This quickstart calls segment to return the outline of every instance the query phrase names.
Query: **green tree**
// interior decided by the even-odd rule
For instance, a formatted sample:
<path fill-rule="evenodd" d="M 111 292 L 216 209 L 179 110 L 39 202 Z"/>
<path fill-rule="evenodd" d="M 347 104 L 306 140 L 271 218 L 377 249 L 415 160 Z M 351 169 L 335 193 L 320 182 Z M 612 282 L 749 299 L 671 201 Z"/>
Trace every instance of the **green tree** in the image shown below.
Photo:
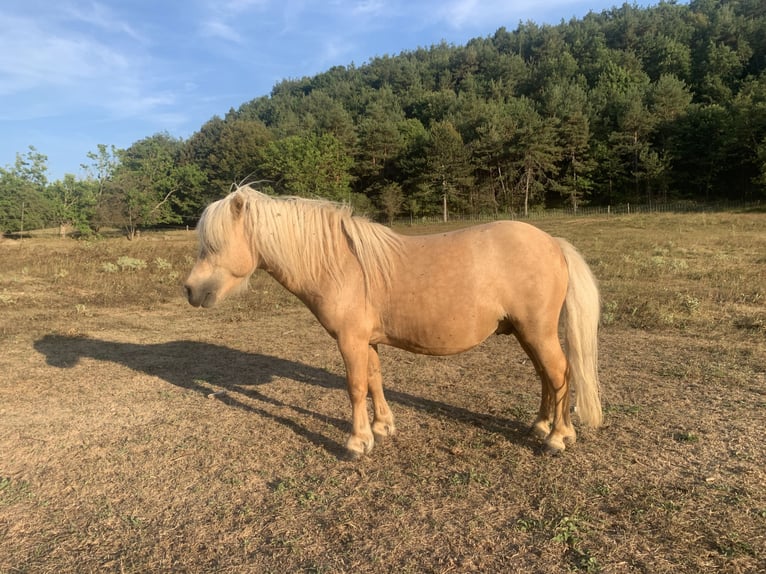
<path fill-rule="evenodd" d="M 114 145 L 98 144 L 97 151 L 91 151 L 87 153 L 88 163 L 81 164 L 81 168 L 84 170 L 87 180 L 92 181 L 95 187 L 95 195 L 97 200 L 101 198 L 108 183 L 112 178 L 120 162 L 118 155 L 118 151 Z"/>
<path fill-rule="evenodd" d="M 484 115 L 476 125 L 476 136 L 472 143 L 472 160 L 479 183 L 485 190 L 484 196 L 488 205 L 492 212 L 497 213 L 501 209 L 511 211 L 513 203 L 513 187 L 510 183 L 510 178 L 512 174 L 511 159 L 511 153 L 512 141 L 517 129 L 517 116 L 511 112 L 511 107 L 501 102 L 492 100 L 485 108 Z"/>
<path fill-rule="evenodd" d="M 48 223 L 50 216 L 50 207 L 46 192 L 48 184 L 47 173 L 47 156 L 38 152 L 34 146 L 29 146 L 28 151 L 23 154 L 17 153 L 15 163 L 5 168 L 0 168 L 0 232 L 17 232 L 44 227 Z"/>
<path fill-rule="evenodd" d="M 686 114 L 678 119 L 675 129 L 675 150 L 673 154 L 675 158 L 676 179 L 684 180 L 684 188 L 690 196 L 705 200 L 715 199 L 719 197 L 719 182 L 723 179 L 722 175 L 731 161 L 729 154 L 735 143 L 731 141 L 734 136 L 733 120 L 729 111 L 721 105 L 713 104 L 708 105 L 692 104 Z"/>
<path fill-rule="evenodd" d="M 556 123 L 554 119 L 542 117 L 534 108 L 532 102 L 527 99 L 519 99 L 516 103 L 516 113 L 520 123 L 512 139 L 512 168 L 516 178 L 515 184 L 523 196 L 523 215 L 528 217 L 530 206 L 534 203 L 543 204 L 545 192 L 557 170 L 557 164 L 563 152 L 557 142 L 556 131 Z"/>
<path fill-rule="evenodd" d="M 261 177 L 260 168 L 261 157 L 265 148 L 273 138 L 271 132 L 260 120 L 240 117 L 236 114 L 232 114 L 225 120 L 215 117 L 210 120 L 185 143 L 183 157 L 200 168 L 206 177 L 208 184 L 201 199 L 205 203 L 220 197 L 229 191 L 231 187 Z"/>
<path fill-rule="evenodd" d="M 687 81 L 691 78 L 692 62 L 692 55 L 688 39 L 676 38 L 661 34 L 648 34 L 641 41 L 641 47 L 640 51 L 645 70 L 651 79 L 656 80 L 664 75 L 671 75 Z"/>
<path fill-rule="evenodd" d="M 470 161 L 470 155 L 459 133 L 450 121 L 435 122 L 431 127 L 427 156 L 428 171 L 426 177 L 432 193 L 441 197 L 443 222 L 448 220 L 449 205 L 460 208 L 465 206 L 465 199 L 468 190 L 473 183 L 472 167 Z"/>
<path fill-rule="evenodd" d="M 72 174 L 65 174 L 64 179 L 55 181 L 48 187 L 47 192 L 50 203 L 50 210 L 52 222 L 59 226 L 61 237 L 65 237 L 71 228 L 86 235 L 91 233 L 91 222 L 93 218 L 98 198 L 99 187 L 94 180 L 79 180 Z"/>
<path fill-rule="evenodd" d="M 402 146 L 399 156 L 395 159 L 391 176 L 395 183 L 400 183 L 404 196 L 404 205 L 411 217 L 418 216 L 427 203 L 428 191 L 423 175 L 427 169 L 426 151 L 429 139 L 429 132 L 418 119 L 412 118 L 404 121 L 400 126 L 400 132 L 402 136 Z"/>
<path fill-rule="evenodd" d="M 756 178 L 756 182 L 759 183 L 762 189 L 766 189 L 766 137 L 765 135 L 756 148 L 756 152 L 758 157 L 759 167 L 759 173 Z"/>
<path fill-rule="evenodd" d="M 567 198 L 575 213 L 579 207 L 585 203 L 593 188 L 592 174 L 595 168 L 595 163 L 590 154 L 590 138 L 589 119 L 583 110 L 576 110 L 562 119 L 558 128 L 560 141 L 562 158 L 559 179 L 557 187 L 560 193 Z"/>
<path fill-rule="evenodd" d="M 614 158 L 601 158 L 602 179 L 610 181 L 610 188 L 617 187 L 622 200 L 637 201 L 643 199 L 642 184 L 646 184 L 640 158 L 649 158 L 650 136 L 657 121 L 649 111 L 646 101 L 650 86 L 649 78 L 641 69 L 639 63 L 632 56 L 612 54 L 591 94 L 592 105 L 591 119 L 597 135 L 608 147 L 600 148 Z M 618 167 L 618 171 L 605 172 L 607 163 L 613 168 Z M 645 185 L 648 196 L 651 189 Z"/>
<path fill-rule="evenodd" d="M 291 136 L 271 142 L 264 150 L 260 170 L 270 182 L 270 187 L 279 193 L 283 193 L 308 197 L 321 197 L 336 201 L 351 201 L 351 182 L 350 169 L 353 161 L 336 138 L 329 134 L 318 136 L 312 134 L 304 136 Z"/>
<path fill-rule="evenodd" d="M 111 223 L 122 228 L 129 239 L 133 239 L 140 227 L 171 223 L 181 223 L 185 217 L 191 218 L 196 214 L 205 177 L 200 168 L 194 164 L 182 162 L 182 142 L 163 132 L 137 142 L 119 153 L 121 163 L 108 187 L 108 195 L 102 215 Z"/>
<path fill-rule="evenodd" d="M 301 133 L 309 132 L 319 135 L 327 133 L 332 135 L 350 152 L 355 148 L 357 141 L 357 132 L 352 117 L 341 101 L 335 99 L 325 91 L 315 89 L 308 96 L 301 99 L 298 111 L 302 126 Z"/>
<path fill-rule="evenodd" d="M 395 217 L 401 212 L 405 199 L 401 186 L 395 181 L 384 186 L 380 195 L 380 200 L 389 225 L 393 223 Z"/>
<path fill-rule="evenodd" d="M 558 143 L 561 148 L 561 155 L 559 173 L 554 182 L 553 188 L 563 196 L 575 211 L 585 202 L 593 187 L 592 180 L 595 164 L 590 152 L 591 140 L 590 120 L 587 112 L 588 100 L 585 88 L 577 81 L 550 84 L 544 95 L 545 116 L 555 119 Z"/>
<path fill-rule="evenodd" d="M 400 156 L 406 143 L 400 129 L 406 118 L 390 88 L 384 88 L 369 105 L 364 116 L 358 122 L 358 146 L 354 169 L 357 180 L 357 190 L 377 196 L 390 178 L 394 160 Z"/>
<path fill-rule="evenodd" d="M 651 202 L 653 198 L 651 186 L 647 177 L 648 172 L 642 162 L 643 159 L 653 160 L 654 156 L 648 138 L 652 130 L 652 118 L 643 102 L 637 99 L 631 102 L 622 112 L 617 129 L 611 133 L 608 140 L 613 150 L 621 159 L 632 182 L 624 181 L 627 189 L 632 189 L 632 194 L 627 192 L 626 197 L 635 201 L 643 200 L 642 184 L 646 192 L 645 197 Z"/>
<path fill-rule="evenodd" d="M 653 178 L 662 195 L 662 199 L 666 201 L 671 183 L 671 175 L 676 147 L 674 140 L 677 136 L 678 120 L 686 114 L 692 101 L 692 95 L 683 81 L 670 74 L 662 74 L 658 80 L 649 88 L 648 101 L 649 110 L 655 121 L 653 140 L 656 151 L 653 159 L 643 156 L 647 163 L 647 172 L 654 174 Z"/>

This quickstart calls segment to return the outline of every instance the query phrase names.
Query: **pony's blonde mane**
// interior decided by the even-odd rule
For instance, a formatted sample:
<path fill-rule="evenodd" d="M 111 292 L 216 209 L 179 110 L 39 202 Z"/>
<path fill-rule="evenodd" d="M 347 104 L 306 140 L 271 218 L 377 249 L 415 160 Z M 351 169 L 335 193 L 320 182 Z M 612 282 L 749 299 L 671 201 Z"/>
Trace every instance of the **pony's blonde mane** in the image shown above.
<path fill-rule="evenodd" d="M 358 261 L 363 273 L 367 295 L 389 287 L 391 280 L 391 271 L 401 250 L 401 238 L 387 227 L 353 215 L 349 206 L 326 201 L 292 197 L 270 197 L 245 184 L 223 199 L 208 206 L 200 220 L 198 227 L 202 251 L 215 252 L 224 249 L 233 224 L 231 203 L 240 197 L 243 202 L 242 212 L 254 251 L 269 269 L 278 269 L 286 281 L 292 285 L 316 285 L 322 277 L 329 276 L 336 282 L 343 282 L 343 273 L 339 264 L 344 249 L 350 249 Z"/>

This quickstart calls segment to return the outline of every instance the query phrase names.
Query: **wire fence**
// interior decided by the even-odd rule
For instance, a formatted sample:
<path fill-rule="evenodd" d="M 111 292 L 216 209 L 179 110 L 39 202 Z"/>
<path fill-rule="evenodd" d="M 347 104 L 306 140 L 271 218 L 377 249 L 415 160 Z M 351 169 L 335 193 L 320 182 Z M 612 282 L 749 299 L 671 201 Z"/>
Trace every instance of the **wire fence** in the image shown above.
<path fill-rule="evenodd" d="M 703 203 L 683 201 L 667 203 L 637 204 L 624 204 L 601 206 L 587 206 L 576 209 L 570 208 L 533 209 L 525 217 L 523 213 L 493 213 L 479 214 L 449 213 L 448 222 L 480 223 L 502 220 L 512 220 L 531 221 L 558 218 L 626 216 L 636 214 L 671 213 L 693 213 L 718 212 L 742 210 L 762 211 L 766 214 L 766 200 L 754 201 L 723 201 Z M 59 227 L 18 232 L 0 233 L 0 241 L 4 239 L 21 239 L 25 237 L 45 237 L 64 236 Z M 424 216 L 398 217 L 393 220 L 393 226 L 408 226 L 432 224 L 440 224 L 444 222 L 442 214 Z M 172 225 L 158 226 L 146 229 L 153 231 L 194 231 L 194 224 L 184 226 Z M 125 234 L 118 228 L 110 228 L 99 231 L 102 236 L 120 236 Z"/>
<path fill-rule="evenodd" d="M 588 206 L 575 208 L 556 208 L 531 210 L 526 216 L 522 213 L 502 213 L 470 214 L 448 213 L 448 221 L 467 222 L 485 222 L 499 220 L 538 220 L 552 218 L 562 218 L 610 216 L 621 216 L 637 214 L 668 213 L 693 213 L 716 212 L 735 210 L 766 210 L 766 201 L 723 201 L 704 203 L 683 201 L 666 203 L 638 204 L 627 203 L 623 204 L 602 206 Z M 421 216 L 399 217 L 394 220 L 394 225 L 436 224 L 444 222 L 443 214 Z"/>

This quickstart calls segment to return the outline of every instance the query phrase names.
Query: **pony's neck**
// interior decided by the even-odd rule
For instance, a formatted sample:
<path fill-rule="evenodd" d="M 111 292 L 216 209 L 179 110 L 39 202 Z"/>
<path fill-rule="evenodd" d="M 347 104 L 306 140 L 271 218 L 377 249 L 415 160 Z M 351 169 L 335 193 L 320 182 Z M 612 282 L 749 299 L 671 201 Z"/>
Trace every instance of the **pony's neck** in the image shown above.
<path fill-rule="evenodd" d="M 331 284 L 340 284 L 347 256 L 353 256 L 342 232 L 341 214 L 319 204 L 297 202 L 293 204 L 268 199 L 275 202 L 267 205 L 255 217 L 252 228 L 256 231 L 253 244 L 258 252 L 260 262 L 258 267 L 266 271 L 285 288 L 303 300 L 328 289 Z"/>
<path fill-rule="evenodd" d="M 318 287 L 314 285 L 309 281 L 297 279 L 296 274 L 291 272 L 282 265 L 272 265 L 264 261 L 258 266 L 265 271 L 287 290 L 302 299 L 316 291 Z"/>

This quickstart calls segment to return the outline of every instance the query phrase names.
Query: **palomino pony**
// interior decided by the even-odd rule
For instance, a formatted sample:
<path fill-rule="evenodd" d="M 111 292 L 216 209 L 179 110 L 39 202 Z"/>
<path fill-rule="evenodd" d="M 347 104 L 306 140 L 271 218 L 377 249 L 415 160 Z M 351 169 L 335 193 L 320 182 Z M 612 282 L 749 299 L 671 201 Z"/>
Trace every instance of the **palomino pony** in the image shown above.
<path fill-rule="evenodd" d="M 386 227 L 352 215 L 348 207 L 322 201 L 293 198 L 272 198 L 245 185 L 207 207 L 198 223 L 200 254 L 184 286 L 191 305 L 210 307 L 243 285 L 257 268 L 264 269 L 306 305 L 337 343 L 344 361 L 352 413 L 352 430 L 346 446 L 351 456 L 369 453 L 375 440 L 395 432 L 394 418 L 383 394 L 378 348 L 379 343 L 422 354 L 445 355 L 460 353 L 479 344 L 492 334 L 514 334 L 534 365 L 542 383 L 542 400 L 531 432 L 545 441 L 548 452 L 560 453 L 576 436 L 570 417 L 570 382 L 574 388 L 576 411 L 582 423 L 599 427 L 602 415 L 597 368 L 597 336 L 600 307 L 599 292 L 592 273 L 580 254 L 567 242 L 521 222 L 496 222 L 436 235 L 401 236 Z M 370 393 L 375 417 L 370 425 L 366 400 Z M 561 321 L 566 344 L 563 350 L 557 332 Z"/>

